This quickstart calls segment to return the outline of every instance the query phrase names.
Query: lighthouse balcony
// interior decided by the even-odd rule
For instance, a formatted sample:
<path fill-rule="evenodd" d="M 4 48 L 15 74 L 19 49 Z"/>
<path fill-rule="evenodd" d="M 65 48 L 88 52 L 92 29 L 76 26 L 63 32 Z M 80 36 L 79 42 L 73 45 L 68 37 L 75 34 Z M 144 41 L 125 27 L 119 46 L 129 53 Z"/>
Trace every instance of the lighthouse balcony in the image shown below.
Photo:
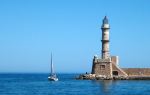
<path fill-rule="evenodd" d="M 109 40 L 100 40 L 103 42 L 109 42 Z"/>

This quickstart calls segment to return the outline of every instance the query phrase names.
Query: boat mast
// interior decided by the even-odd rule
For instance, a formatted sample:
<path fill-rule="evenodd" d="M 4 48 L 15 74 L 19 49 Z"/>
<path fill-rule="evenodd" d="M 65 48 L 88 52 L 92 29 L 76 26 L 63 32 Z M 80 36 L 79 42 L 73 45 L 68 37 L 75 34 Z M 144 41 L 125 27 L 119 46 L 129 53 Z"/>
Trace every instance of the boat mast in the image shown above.
<path fill-rule="evenodd" d="M 51 74 L 52 76 L 54 72 L 53 71 L 53 64 L 52 53 L 51 54 Z"/>

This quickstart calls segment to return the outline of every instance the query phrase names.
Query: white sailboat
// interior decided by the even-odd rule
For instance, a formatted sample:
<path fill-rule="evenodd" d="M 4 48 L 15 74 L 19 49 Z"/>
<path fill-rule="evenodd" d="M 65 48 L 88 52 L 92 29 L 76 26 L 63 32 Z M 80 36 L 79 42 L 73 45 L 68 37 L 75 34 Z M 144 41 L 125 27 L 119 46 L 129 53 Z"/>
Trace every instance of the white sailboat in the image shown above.
<path fill-rule="evenodd" d="M 54 72 L 53 62 L 52 57 L 52 52 L 51 54 L 51 73 L 48 77 L 49 80 L 52 81 L 58 81 L 58 79 L 55 73 Z"/>

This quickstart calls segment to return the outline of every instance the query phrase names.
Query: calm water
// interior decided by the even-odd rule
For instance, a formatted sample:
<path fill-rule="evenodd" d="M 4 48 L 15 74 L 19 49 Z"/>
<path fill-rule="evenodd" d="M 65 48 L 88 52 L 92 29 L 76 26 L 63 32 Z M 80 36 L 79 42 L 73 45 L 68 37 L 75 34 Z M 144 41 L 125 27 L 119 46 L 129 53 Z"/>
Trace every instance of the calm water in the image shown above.
<path fill-rule="evenodd" d="M 0 95 L 150 95 L 150 81 L 146 80 L 147 81 L 141 80 L 143 81 L 129 81 L 125 80 L 119 81 L 108 81 L 110 80 L 103 81 L 99 81 L 81 80 L 75 80 L 74 77 L 78 75 L 74 74 L 58 74 L 59 80 L 58 82 L 51 82 L 47 80 L 47 78 L 48 74 L 0 74 Z"/>

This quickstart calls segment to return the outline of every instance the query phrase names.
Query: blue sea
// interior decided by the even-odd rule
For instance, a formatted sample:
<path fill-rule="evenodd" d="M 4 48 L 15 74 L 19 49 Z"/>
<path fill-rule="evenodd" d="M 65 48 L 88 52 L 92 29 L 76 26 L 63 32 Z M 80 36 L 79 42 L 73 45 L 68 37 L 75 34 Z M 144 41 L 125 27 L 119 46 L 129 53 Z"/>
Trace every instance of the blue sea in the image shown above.
<path fill-rule="evenodd" d="M 77 74 L 58 74 L 59 80 L 60 81 L 54 82 L 48 81 L 47 76 L 48 78 L 48 74 L 0 74 L 0 95 L 150 95 L 150 80 L 119 80 L 115 81 L 109 80 L 98 80 L 100 81 L 92 80 L 76 80 L 75 77 L 79 75 Z"/>

